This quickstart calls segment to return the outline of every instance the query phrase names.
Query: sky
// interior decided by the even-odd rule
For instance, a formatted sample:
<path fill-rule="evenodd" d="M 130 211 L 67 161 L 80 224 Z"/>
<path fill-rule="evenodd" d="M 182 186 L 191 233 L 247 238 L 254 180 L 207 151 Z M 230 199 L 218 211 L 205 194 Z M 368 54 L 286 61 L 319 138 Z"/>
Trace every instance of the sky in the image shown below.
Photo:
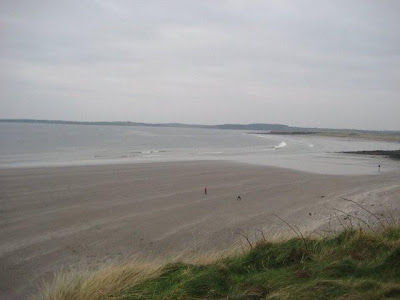
<path fill-rule="evenodd" d="M 0 118 L 21 118 L 90 121 L 174 122 L 197 124 L 250 123 L 276 123 L 294 126 L 391 130 L 400 130 L 400 1 L 348 1 L 332 1 L 318 0 L 310 1 L 196 0 L 169 1 L 55 0 L 2 0 L 0 4 Z"/>

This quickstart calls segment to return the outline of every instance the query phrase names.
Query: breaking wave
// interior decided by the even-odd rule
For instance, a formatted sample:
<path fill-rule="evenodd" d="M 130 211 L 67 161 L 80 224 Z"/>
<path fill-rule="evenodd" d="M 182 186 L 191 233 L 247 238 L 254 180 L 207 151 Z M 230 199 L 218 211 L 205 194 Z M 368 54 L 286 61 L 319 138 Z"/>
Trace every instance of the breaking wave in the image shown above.
<path fill-rule="evenodd" d="M 283 148 L 287 146 L 287 145 L 284 141 L 279 144 L 279 145 L 273 147 L 276 149 Z"/>

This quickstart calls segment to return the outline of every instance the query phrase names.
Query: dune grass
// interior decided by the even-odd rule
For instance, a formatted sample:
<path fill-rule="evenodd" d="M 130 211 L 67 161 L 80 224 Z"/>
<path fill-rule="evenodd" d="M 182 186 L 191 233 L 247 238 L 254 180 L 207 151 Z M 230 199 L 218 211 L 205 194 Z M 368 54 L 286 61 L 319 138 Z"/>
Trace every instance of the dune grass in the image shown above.
<path fill-rule="evenodd" d="M 369 232 L 362 230 L 345 230 L 333 236 L 319 239 L 295 238 L 278 242 L 270 242 L 263 240 L 253 245 L 245 252 L 224 257 L 205 260 L 197 259 L 194 263 L 187 259 L 171 263 L 150 265 L 134 263 L 123 266 L 116 266 L 85 276 L 58 279 L 52 284 L 45 287 L 42 291 L 41 298 L 48 300 L 81 299 L 123 299 L 127 300 L 140 299 L 400 299 L 400 227 L 396 226 L 377 232 Z"/>
<path fill-rule="evenodd" d="M 110 265 L 94 272 L 69 272 L 63 271 L 57 274 L 53 281 L 43 283 L 40 293 L 35 299 L 67 300 L 113 299 L 113 295 L 122 295 L 125 291 L 138 284 L 147 280 L 152 276 L 157 276 L 161 268 L 161 264 L 155 261 L 150 263 L 137 260 L 127 263 L 116 265 Z"/>

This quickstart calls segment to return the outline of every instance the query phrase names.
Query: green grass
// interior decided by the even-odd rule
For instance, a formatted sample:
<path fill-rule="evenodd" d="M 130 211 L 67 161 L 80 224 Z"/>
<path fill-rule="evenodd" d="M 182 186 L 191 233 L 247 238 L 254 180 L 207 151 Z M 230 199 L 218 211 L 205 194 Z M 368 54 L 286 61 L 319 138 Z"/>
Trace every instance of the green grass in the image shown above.
<path fill-rule="evenodd" d="M 345 231 L 334 237 L 317 240 L 307 239 L 291 239 L 287 241 L 274 243 L 260 242 L 246 253 L 205 265 L 177 263 L 165 266 L 158 275 L 145 280 L 126 290 L 119 298 L 126 299 L 266 299 L 400 299 L 400 228 L 392 228 L 379 233 L 370 233 L 355 231 Z"/>
<path fill-rule="evenodd" d="M 63 277 L 42 291 L 42 299 L 50 300 L 121 299 L 129 300 L 144 299 L 325 299 L 400 299 L 400 227 L 392 227 L 379 232 L 368 232 L 357 230 L 346 230 L 332 237 L 320 239 L 293 239 L 277 242 L 260 241 L 247 251 L 227 257 L 209 259 L 206 257 L 191 263 L 176 262 L 163 265 L 140 265 L 138 261 L 127 265 L 111 267 L 94 273 L 87 277 L 82 276 L 77 280 L 71 280 Z"/>

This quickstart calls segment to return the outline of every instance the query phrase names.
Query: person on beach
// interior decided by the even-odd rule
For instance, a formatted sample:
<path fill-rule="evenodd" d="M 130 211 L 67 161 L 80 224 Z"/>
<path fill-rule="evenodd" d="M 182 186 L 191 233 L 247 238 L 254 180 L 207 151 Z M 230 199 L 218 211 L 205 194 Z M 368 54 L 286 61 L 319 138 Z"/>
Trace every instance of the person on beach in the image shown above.
<path fill-rule="evenodd" d="M 239 195 L 238 194 L 237 200 L 241 200 L 241 196 Z"/>
<path fill-rule="evenodd" d="M 378 168 L 378 172 L 380 172 L 381 165 L 379 163 Z"/>
<path fill-rule="evenodd" d="M 207 191 L 208 191 L 206 186 L 204 189 L 204 194 L 207 195 Z"/>

